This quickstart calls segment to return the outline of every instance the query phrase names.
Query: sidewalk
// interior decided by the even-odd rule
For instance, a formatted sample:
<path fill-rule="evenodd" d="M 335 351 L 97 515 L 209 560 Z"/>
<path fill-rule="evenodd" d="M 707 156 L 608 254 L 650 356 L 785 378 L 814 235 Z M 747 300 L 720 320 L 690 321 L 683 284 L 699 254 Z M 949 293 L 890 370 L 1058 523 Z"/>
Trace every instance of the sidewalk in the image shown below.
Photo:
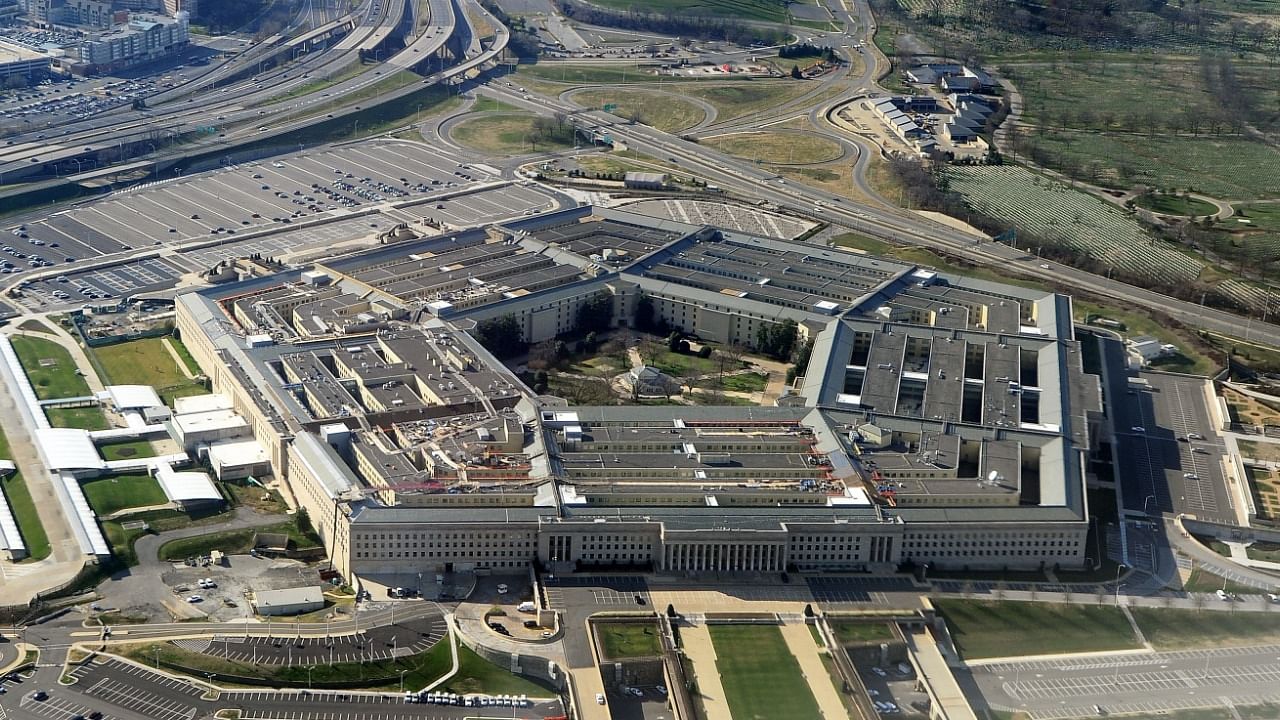
<path fill-rule="evenodd" d="M 716 655 L 708 629 L 705 625 L 683 625 L 679 628 L 685 654 L 691 662 L 695 676 L 697 691 L 696 700 L 700 700 L 705 712 L 706 720 L 733 720 L 727 701 L 716 664 Z"/>
<path fill-rule="evenodd" d="M 806 624 L 801 623 L 784 623 L 780 629 L 788 648 L 799 663 L 802 674 L 813 693 L 825 720 L 841 720 L 848 717 L 841 699 L 821 659 L 820 650 Z"/>

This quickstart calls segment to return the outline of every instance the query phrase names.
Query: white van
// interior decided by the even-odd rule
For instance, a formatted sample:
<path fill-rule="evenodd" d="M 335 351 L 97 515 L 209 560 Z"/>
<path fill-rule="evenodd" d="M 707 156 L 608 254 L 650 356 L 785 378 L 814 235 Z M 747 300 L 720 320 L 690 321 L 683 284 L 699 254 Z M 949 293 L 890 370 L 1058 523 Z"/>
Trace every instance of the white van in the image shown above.
<path fill-rule="evenodd" d="M 531 601 L 523 601 L 517 607 L 517 611 L 525 613 L 533 613 L 537 610 L 535 604 Z"/>

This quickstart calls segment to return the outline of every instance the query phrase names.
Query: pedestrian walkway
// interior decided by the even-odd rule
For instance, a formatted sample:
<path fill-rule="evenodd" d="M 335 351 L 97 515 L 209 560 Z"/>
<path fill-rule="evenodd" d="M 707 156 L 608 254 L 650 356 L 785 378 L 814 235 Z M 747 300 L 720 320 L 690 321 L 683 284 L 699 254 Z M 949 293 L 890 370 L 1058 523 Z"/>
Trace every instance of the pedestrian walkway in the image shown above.
<path fill-rule="evenodd" d="M 686 655 L 692 663 L 696 682 L 696 694 L 695 701 L 700 701 L 704 709 L 706 720 L 733 720 L 717 667 L 715 651 L 708 628 L 704 625 L 688 626 L 680 626 L 680 634 Z"/>
<path fill-rule="evenodd" d="M 825 720 L 842 720 L 848 717 L 841 698 L 830 676 L 822 662 L 818 647 L 813 635 L 804 622 L 782 624 L 780 629 L 789 650 L 799 663 L 802 674 L 811 690 Z"/>

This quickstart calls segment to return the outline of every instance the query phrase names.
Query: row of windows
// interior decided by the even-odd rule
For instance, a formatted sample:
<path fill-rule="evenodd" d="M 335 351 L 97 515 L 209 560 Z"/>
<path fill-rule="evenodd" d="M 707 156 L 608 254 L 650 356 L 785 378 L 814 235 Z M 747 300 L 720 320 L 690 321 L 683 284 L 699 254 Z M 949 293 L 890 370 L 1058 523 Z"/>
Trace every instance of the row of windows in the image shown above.
<path fill-rule="evenodd" d="M 472 541 L 466 542 L 459 541 L 453 542 L 397 542 L 393 543 L 367 542 L 359 538 L 355 544 L 356 549 L 374 549 L 381 547 L 400 549 L 407 548 L 415 549 L 434 548 L 453 550 L 493 548 L 519 548 L 530 549 L 535 545 L 529 541 L 505 543 Z"/>
<path fill-rule="evenodd" d="M 1059 550 L 1051 552 L 1031 550 L 939 550 L 931 553 L 905 553 L 904 558 L 919 557 L 989 557 L 993 556 L 1012 557 L 1031 557 L 1044 555 L 1073 556 L 1079 556 L 1079 550 Z"/>
<path fill-rule="evenodd" d="M 999 546 L 1018 547 L 1075 547 L 1079 546 L 1079 541 L 1049 540 L 1019 540 L 1015 541 L 949 541 L 907 542 L 903 544 L 908 548 L 940 548 L 963 547 L 995 547 Z"/>
<path fill-rule="evenodd" d="M 363 559 L 378 558 L 448 558 L 465 556 L 472 558 L 483 558 L 516 557 L 530 558 L 532 554 L 527 552 L 523 553 L 519 552 L 483 551 L 468 553 L 425 551 L 398 551 L 386 550 L 382 551 L 356 550 L 355 557 Z"/>

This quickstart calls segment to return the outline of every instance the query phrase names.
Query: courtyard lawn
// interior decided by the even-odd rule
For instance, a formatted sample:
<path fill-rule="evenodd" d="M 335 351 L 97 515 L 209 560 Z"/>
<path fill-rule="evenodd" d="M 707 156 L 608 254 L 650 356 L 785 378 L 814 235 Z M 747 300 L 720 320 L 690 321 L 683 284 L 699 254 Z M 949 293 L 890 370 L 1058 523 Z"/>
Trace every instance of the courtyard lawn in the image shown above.
<path fill-rule="evenodd" d="M 1280 642 L 1280 613 L 1202 611 L 1158 608 L 1132 608 L 1131 612 L 1150 643 L 1159 650 L 1201 647 L 1259 645 Z M 1221 602 L 1215 599 L 1209 602 Z"/>
<path fill-rule="evenodd" d="M 82 489 L 89 504 L 99 516 L 105 516 L 124 509 L 166 504 L 168 500 L 158 482 L 147 474 L 139 475 L 118 475 L 99 478 L 82 483 Z"/>
<path fill-rule="evenodd" d="M 104 430 L 109 428 L 107 421 L 101 410 L 96 407 L 78 407 L 74 408 L 49 408 L 45 410 L 46 417 L 52 426 L 56 428 L 73 428 L 93 431 L 98 430 Z"/>
<path fill-rule="evenodd" d="M 187 378 L 164 345 L 162 338 L 148 338 L 118 344 L 108 345 L 90 349 L 104 373 L 104 381 L 113 384 L 136 384 L 153 386 L 165 402 L 171 402 L 172 398 L 206 392 L 203 385 Z"/>
<path fill-rule="evenodd" d="M 145 440 L 140 440 L 100 445 L 99 450 L 104 459 L 108 461 L 147 457 L 154 457 L 155 453 L 150 442 Z"/>
<path fill-rule="evenodd" d="M 89 386 L 83 377 L 78 373 L 78 369 L 69 352 L 57 343 L 40 337 L 15 335 L 11 337 L 13 347 L 39 399 L 49 399 L 85 396 L 90 394 Z"/>
<path fill-rule="evenodd" d="M 791 720 L 795 718 L 817 718 L 821 716 L 817 703 L 795 657 L 791 654 L 779 628 L 771 625 L 713 625 L 708 627 L 717 658 L 716 662 L 732 716 L 736 720 Z"/>
<path fill-rule="evenodd" d="M 965 659 L 1129 649 L 1139 647 L 1121 610 L 1113 606 L 1073 605 L 1064 606 L 1045 603 L 1006 601 L 1002 602 L 934 599 L 934 604 L 945 619 L 959 651 Z"/>
<path fill-rule="evenodd" d="M 764 390 L 767 384 L 767 376 L 759 373 L 744 373 L 726 376 L 723 381 L 723 385 L 725 390 L 744 392 L 760 392 Z"/>
<path fill-rule="evenodd" d="M 597 635 L 600 640 L 604 657 L 610 660 L 618 660 L 626 658 L 659 656 L 661 651 L 656 624 L 649 622 L 624 623 L 618 622 L 601 622 L 596 624 Z"/>

